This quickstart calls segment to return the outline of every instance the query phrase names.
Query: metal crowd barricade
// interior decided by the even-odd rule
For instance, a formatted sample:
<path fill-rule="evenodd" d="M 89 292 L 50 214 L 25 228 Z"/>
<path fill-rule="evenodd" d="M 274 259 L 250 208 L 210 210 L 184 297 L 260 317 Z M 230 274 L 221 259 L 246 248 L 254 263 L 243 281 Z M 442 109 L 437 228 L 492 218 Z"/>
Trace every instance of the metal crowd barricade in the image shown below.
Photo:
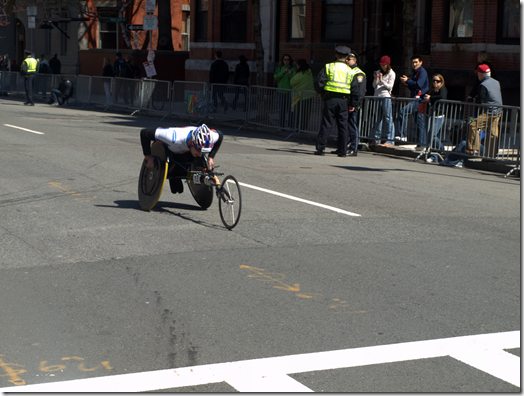
<path fill-rule="evenodd" d="M 160 112 L 169 114 L 171 109 L 171 104 L 170 100 L 171 96 L 171 83 L 172 82 L 152 79 L 142 79 L 140 82 L 140 110 L 146 110 L 150 112 Z"/>
<path fill-rule="evenodd" d="M 76 90 L 73 96 L 75 97 L 77 103 L 81 104 L 83 106 L 89 105 L 90 101 L 92 86 L 92 76 L 78 75 L 77 79 Z"/>
<path fill-rule="evenodd" d="M 142 102 L 141 99 L 141 80 L 124 78 L 118 77 L 114 77 L 114 86 L 112 100 L 112 105 L 127 109 L 140 110 Z"/>
<path fill-rule="evenodd" d="M 303 90 L 299 96 L 293 101 L 292 105 L 294 117 L 294 124 L 296 127 L 296 132 L 288 136 L 286 140 L 290 137 L 304 133 L 307 138 L 309 134 L 316 135 L 318 134 L 322 120 L 323 103 L 321 95 L 319 95 L 314 91 Z M 336 135 L 336 127 L 335 125 L 334 130 Z"/>
<path fill-rule="evenodd" d="M 112 94 L 114 90 L 114 78 L 108 77 L 92 76 L 91 81 L 89 104 L 101 105 L 105 106 L 104 110 L 107 110 L 111 106 L 112 102 Z"/>
<path fill-rule="evenodd" d="M 3 87 L 3 92 L 12 95 L 18 96 L 25 93 L 24 77 L 23 79 L 18 72 L 2 72 L 4 78 Z"/>
<path fill-rule="evenodd" d="M 245 126 L 247 122 L 249 95 L 249 87 L 241 85 L 219 84 L 210 84 L 208 92 L 207 100 L 205 105 L 206 109 L 206 118 L 219 119 L 222 121 L 236 121 L 234 120 L 242 121 L 243 126 Z"/>
<path fill-rule="evenodd" d="M 435 103 L 435 107 L 428 120 L 428 152 L 437 153 L 442 159 L 442 155 L 452 151 L 459 152 L 464 156 L 506 161 L 518 161 L 520 128 L 519 117 L 520 108 L 513 106 L 497 106 L 445 100 L 440 100 Z M 473 152 L 465 152 L 466 149 Z"/>
<path fill-rule="evenodd" d="M 207 99 L 208 95 L 208 90 L 207 83 L 203 82 L 174 81 L 172 85 L 173 89 L 172 90 L 171 109 L 168 115 L 170 118 L 171 114 L 179 119 L 183 117 L 188 117 L 191 123 L 196 117 L 198 123 L 206 118 L 208 103 Z"/>
<path fill-rule="evenodd" d="M 33 85 L 33 98 L 35 99 L 46 100 L 50 98 L 51 92 L 53 88 L 53 79 L 54 75 L 46 73 L 36 73 L 34 78 Z"/>
<path fill-rule="evenodd" d="M 297 96 L 297 91 L 289 89 L 274 88 L 259 86 L 253 86 L 249 88 L 247 123 L 250 126 L 261 126 L 279 130 L 287 130 L 296 133 L 296 128 L 294 120 L 294 109 L 291 105 Z"/>

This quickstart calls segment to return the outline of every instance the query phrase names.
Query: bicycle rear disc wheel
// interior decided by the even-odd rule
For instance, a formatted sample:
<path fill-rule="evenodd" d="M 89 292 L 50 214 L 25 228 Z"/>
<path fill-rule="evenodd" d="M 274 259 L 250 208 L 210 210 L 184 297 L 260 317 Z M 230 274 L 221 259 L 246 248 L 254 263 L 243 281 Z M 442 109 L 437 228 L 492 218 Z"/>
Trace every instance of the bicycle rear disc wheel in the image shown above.
<path fill-rule="evenodd" d="M 223 181 L 221 185 L 221 190 L 219 194 L 219 210 L 221 219 L 226 228 L 230 230 L 237 225 L 241 214 L 242 202 L 240 188 L 238 182 L 233 176 L 229 175 Z"/>

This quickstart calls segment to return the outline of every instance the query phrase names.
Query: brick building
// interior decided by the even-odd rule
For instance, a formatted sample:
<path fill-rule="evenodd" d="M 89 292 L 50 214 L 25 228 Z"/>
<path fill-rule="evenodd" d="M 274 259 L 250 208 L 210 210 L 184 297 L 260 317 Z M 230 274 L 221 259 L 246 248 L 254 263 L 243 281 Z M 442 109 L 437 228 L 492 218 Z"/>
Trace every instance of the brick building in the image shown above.
<path fill-rule="evenodd" d="M 397 76 L 411 73 L 410 65 L 403 65 L 403 20 L 404 0 L 260 0 L 265 77 L 266 85 L 272 85 L 272 75 L 283 54 L 289 54 L 295 61 L 301 57 L 311 63 L 313 71 L 317 72 L 333 58 L 333 49 L 338 45 L 347 45 L 360 55 L 359 63 L 371 71 L 377 66 L 372 65 L 383 55 L 390 55 Z M 430 74 L 438 72 L 444 75 L 451 100 L 465 100 L 473 84 L 478 52 L 485 51 L 489 53 L 494 77 L 501 82 L 505 104 L 520 105 L 520 3 L 515 0 L 413 0 L 417 6 L 412 30 L 413 40 L 413 53 L 422 56 L 424 66 Z M 245 0 L 191 0 L 191 33 L 190 56 L 186 63 L 186 81 L 208 81 L 210 67 L 216 50 L 221 50 L 232 75 L 240 53 L 249 58 L 253 84 L 256 70 L 252 2 Z M 394 94 L 403 95 L 405 91 L 396 84 Z"/>

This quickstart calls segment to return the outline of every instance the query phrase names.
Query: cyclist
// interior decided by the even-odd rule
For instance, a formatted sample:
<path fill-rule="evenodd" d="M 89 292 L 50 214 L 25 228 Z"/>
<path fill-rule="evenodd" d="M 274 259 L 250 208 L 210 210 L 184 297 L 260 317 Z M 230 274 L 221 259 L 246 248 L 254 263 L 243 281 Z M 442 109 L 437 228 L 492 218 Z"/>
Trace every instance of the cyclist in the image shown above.
<path fill-rule="evenodd" d="M 221 145 L 223 139 L 223 135 L 220 131 L 208 128 L 205 124 L 198 127 L 191 126 L 185 127 L 153 128 L 142 129 L 140 133 L 141 144 L 146 163 L 146 167 L 150 168 L 154 168 L 154 163 L 151 157 L 151 142 L 158 141 L 164 143 L 169 151 L 170 156 L 170 160 L 175 166 L 173 169 L 174 175 L 185 175 L 186 169 L 179 164 L 186 164 L 192 162 L 194 158 L 201 157 L 203 153 L 208 154 L 209 166 L 211 170 L 214 165 L 214 158 Z M 170 178 L 170 187 L 173 194 L 183 192 L 183 184 L 181 179 L 177 178 Z"/>

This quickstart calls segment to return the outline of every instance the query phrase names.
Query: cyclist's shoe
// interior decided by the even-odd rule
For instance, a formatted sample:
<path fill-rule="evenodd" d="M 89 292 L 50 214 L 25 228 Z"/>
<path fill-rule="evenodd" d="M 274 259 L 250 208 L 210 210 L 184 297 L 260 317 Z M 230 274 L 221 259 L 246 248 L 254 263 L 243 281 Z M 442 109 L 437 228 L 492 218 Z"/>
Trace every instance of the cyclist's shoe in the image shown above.
<path fill-rule="evenodd" d="M 183 185 L 182 180 L 177 178 L 178 179 L 169 179 L 171 192 L 174 194 L 179 193 L 181 194 L 183 191 Z"/>

